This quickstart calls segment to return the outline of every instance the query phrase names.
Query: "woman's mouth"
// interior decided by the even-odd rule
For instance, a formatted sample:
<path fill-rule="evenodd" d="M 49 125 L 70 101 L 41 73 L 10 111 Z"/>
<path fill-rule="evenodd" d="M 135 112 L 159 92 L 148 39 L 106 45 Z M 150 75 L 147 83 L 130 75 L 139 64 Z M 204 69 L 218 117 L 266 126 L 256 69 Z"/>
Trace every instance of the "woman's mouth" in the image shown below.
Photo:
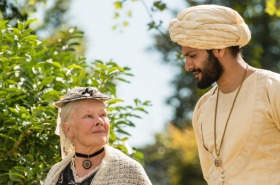
<path fill-rule="evenodd" d="M 91 132 L 93 133 L 104 133 L 106 131 L 102 130 L 97 130 L 95 131 Z"/>

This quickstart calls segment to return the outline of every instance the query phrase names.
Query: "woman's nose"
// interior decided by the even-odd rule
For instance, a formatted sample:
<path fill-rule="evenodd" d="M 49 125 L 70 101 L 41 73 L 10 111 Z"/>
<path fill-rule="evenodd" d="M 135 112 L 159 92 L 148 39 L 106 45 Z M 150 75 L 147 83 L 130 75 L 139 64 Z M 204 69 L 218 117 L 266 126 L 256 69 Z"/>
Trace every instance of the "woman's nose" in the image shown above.
<path fill-rule="evenodd" d="M 95 120 L 95 125 L 103 125 L 104 124 L 104 120 L 99 116 L 97 116 Z"/>

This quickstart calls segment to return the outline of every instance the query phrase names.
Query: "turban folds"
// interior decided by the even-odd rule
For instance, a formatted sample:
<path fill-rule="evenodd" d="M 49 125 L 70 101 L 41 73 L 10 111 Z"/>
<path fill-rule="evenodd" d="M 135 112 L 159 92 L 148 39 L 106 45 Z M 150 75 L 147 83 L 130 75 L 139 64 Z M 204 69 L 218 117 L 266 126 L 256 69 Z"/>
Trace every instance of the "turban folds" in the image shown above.
<path fill-rule="evenodd" d="M 242 17 L 234 10 L 230 8 L 222 6 L 216 5 L 199 5 L 192 7 L 188 8 L 180 12 L 177 17 L 171 21 L 169 29 L 171 40 L 177 43 L 182 46 L 192 47 L 192 48 L 209 50 L 210 49 L 222 49 L 227 47 L 236 46 L 244 46 L 250 41 L 251 37 L 251 33 L 247 25 L 244 21 Z"/>

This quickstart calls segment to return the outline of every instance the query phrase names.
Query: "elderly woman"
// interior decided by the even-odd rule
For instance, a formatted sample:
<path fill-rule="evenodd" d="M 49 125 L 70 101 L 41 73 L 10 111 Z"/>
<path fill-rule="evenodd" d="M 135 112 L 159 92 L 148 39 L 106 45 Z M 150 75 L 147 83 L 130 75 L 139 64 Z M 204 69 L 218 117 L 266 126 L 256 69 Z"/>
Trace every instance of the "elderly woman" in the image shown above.
<path fill-rule="evenodd" d="M 118 150 L 108 145 L 110 126 L 104 102 L 110 99 L 109 97 L 103 94 L 94 88 L 76 87 L 68 92 L 64 98 L 54 104 L 55 106 L 59 108 L 60 116 L 59 125 L 62 151 L 64 155 L 63 160 L 52 167 L 45 181 L 45 185 L 71 185 L 75 184 L 84 185 L 147 185 L 152 185 L 142 166 L 137 162 Z"/>

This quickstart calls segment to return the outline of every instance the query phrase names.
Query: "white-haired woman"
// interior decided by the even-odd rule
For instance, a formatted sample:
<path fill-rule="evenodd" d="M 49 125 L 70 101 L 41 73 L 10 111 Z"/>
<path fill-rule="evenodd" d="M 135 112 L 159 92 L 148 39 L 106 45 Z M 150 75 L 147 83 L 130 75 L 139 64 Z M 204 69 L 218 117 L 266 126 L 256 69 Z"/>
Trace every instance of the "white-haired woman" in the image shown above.
<path fill-rule="evenodd" d="M 108 145 L 110 130 L 110 125 L 104 102 L 110 99 L 109 97 L 99 92 L 96 88 L 86 87 L 76 87 L 69 91 L 64 98 L 54 104 L 60 109 L 60 119 L 59 123 L 62 153 L 64 154 L 63 160 L 52 167 L 45 181 L 45 185 L 73 185 L 75 184 L 84 185 L 152 185 L 143 167 L 136 161 L 132 159 L 118 150 Z"/>

